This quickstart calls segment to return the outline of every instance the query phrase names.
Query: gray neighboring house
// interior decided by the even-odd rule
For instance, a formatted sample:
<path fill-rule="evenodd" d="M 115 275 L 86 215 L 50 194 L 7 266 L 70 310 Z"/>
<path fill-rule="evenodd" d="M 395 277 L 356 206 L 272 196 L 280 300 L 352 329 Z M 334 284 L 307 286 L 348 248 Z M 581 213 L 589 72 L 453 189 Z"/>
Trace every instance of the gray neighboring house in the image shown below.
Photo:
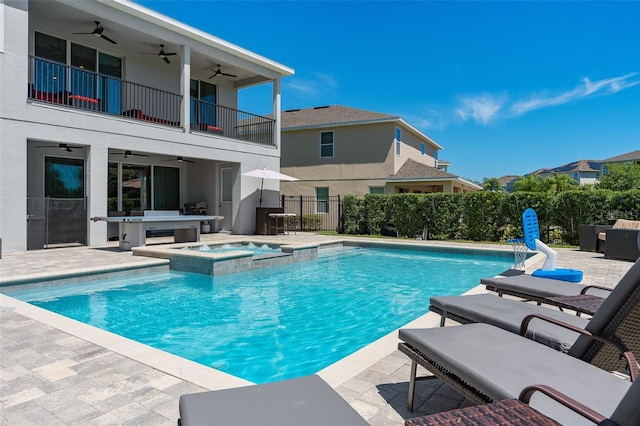
<path fill-rule="evenodd" d="M 398 116 L 342 106 L 327 106 L 283 111 L 281 115 L 282 129 L 281 172 L 299 178 L 294 182 L 281 182 L 281 193 L 287 195 L 307 195 L 319 197 L 351 195 L 362 196 L 368 193 L 428 193 L 432 192 L 465 193 L 481 190 L 481 187 L 444 170 L 450 163 L 439 164 L 438 153 L 442 146 Z"/>
<path fill-rule="evenodd" d="M 594 160 L 579 160 L 569 163 L 549 169 L 540 169 L 530 174 L 536 174 L 544 178 L 551 177 L 554 173 L 567 175 L 577 182 L 580 186 L 587 184 L 593 184 L 597 182 L 600 176 L 601 170 L 601 162 Z"/>

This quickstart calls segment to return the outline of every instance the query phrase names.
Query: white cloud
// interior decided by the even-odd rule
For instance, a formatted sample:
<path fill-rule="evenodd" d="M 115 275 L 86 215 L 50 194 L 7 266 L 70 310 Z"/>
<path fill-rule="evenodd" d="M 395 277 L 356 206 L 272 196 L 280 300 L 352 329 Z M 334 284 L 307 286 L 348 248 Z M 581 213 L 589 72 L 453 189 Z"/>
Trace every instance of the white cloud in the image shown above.
<path fill-rule="evenodd" d="M 572 90 L 554 95 L 546 94 L 536 94 L 527 99 L 515 102 L 509 109 L 510 116 L 519 116 L 533 110 L 560 105 L 575 101 L 597 94 L 613 94 L 630 87 L 640 84 L 639 80 L 632 80 L 638 73 L 631 73 L 623 76 L 595 81 L 584 78 L 581 84 L 577 86 Z"/>
<path fill-rule="evenodd" d="M 581 83 L 572 89 L 567 91 L 554 94 L 544 91 L 511 102 L 507 93 L 495 94 L 487 93 L 460 96 L 457 105 L 452 108 L 447 117 L 441 115 L 427 114 L 431 117 L 438 117 L 432 123 L 440 130 L 456 119 L 463 122 L 471 120 L 484 125 L 503 119 L 523 115 L 531 111 L 578 101 L 588 97 L 595 96 L 610 95 L 640 84 L 640 79 L 637 78 L 638 73 L 630 73 L 625 75 L 617 77 L 593 81 L 587 78 L 582 79 Z"/>
<path fill-rule="evenodd" d="M 464 96 L 460 98 L 460 105 L 455 108 L 455 112 L 458 117 L 464 121 L 471 119 L 482 124 L 487 124 L 495 120 L 501 112 L 507 100 L 507 96 L 503 94 L 497 95 L 485 93 L 480 95 L 470 96 Z"/>

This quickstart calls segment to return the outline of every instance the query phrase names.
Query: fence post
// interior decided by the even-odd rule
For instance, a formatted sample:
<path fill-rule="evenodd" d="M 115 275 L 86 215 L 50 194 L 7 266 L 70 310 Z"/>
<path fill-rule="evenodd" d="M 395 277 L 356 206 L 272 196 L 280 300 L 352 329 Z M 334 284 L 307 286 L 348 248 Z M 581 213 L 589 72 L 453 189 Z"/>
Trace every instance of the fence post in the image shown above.
<path fill-rule="evenodd" d="M 339 195 L 338 195 L 337 199 L 338 205 L 338 210 L 337 208 L 338 214 L 338 233 L 342 235 L 344 231 L 343 226 L 343 219 L 342 208 L 341 199 Z"/>
<path fill-rule="evenodd" d="M 300 213 L 299 230 L 302 231 L 303 229 L 303 197 L 304 196 L 300 195 L 299 203 Z"/>

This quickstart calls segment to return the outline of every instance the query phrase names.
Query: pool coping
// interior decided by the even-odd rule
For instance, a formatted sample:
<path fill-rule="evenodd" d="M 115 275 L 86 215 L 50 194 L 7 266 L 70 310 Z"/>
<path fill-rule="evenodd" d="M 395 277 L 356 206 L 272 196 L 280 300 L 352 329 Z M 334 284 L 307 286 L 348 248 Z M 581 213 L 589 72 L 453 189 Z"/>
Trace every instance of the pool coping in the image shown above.
<path fill-rule="evenodd" d="M 0 293 L 0 309 L 14 311 L 24 316 L 40 322 L 168 374 L 210 390 L 223 389 L 244 386 L 253 383 L 246 380 L 132 340 L 49 311 Z M 334 388 L 363 372 L 372 365 L 395 351 L 398 343 L 398 328 L 353 353 L 320 370 L 317 374 Z M 75 277 L 97 271 L 102 273 L 106 271 L 139 269 L 141 265 L 128 265 L 117 268 L 96 267 L 82 268 L 62 274 L 48 275 L 49 281 L 54 277 Z M 432 312 L 428 312 L 399 328 L 429 328 L 439 326 L 440 316 Z M 404 242 L 373 242 L 380 246 L 412 246 Z M 340 243 L 346 241 L 362 242 L 361 240 L 338 239 L 319 243 L 322 246 Z M 463 294 L 475 294 L 487 292 L 483 285 L 479 285 Z M 527 259 L 527 263 L 537 263 L 544 255 L 539 253 Z M 474 249 L 482 252 L 496 250 L 492 248 Z M 29 277 L 28 281 L 38 281 L 36 277 Z M 166 266 L 169 260 L 162 260 L 161 264 Z M 448 246 L 437 246 L 442 249 Z M 502 253 L 508 251 L 501 248 Z M 11 282 L 18 283 L 19 279 Z"/>

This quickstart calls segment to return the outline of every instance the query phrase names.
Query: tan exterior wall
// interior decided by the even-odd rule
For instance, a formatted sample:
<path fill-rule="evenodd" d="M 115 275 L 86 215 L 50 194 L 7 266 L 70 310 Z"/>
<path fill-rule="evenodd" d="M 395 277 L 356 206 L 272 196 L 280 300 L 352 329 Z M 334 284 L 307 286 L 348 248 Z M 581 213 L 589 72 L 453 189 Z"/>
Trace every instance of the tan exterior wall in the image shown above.
<path fill-rule="evenodd" d="M 354 180 L 350 179 L 344 180 L 335 180 L 329 179 L 327 180 L 314 180 L 290 182 L 280 181 L 280 194 L 293 196 L 300 195 L 316 195 L 316 188 L 323 187 L 329 188 L 329 195 L 334 196 L 338 195 L 342 196 L 347 195 L 352 195 L 362 197 L 369 193 L 369 187 L 385 187 L 385 179 L 362 179 Z"/>
<path fill-rule="evenodd" d="M 394 167 L 393 174 L 395 174 L 409 158 L 432 167 L 435 167 L 435 148 L 411 132 L 407 128 L 400 126 L 394 126 L 393 131 L 393 144 L 391 152 L 394 159 Z M 401 136 L 400 155 L 396 155 L 396 146 L 395 144 L 396 128 L 401 128 Z M 421 144 L 425 143 L 425 155 L 422 155 L 421 150 Z"/>
<path fill-rule="evenodd" d="M 369 187 L 384 187 L 388 177 L 396 173 L 408 158 L 433 166 L 435 165 L 435 149 L 425 141 L 425 155 L 421 155 L 421 141 L 406 128 L 402 128 L 401 155 L 396 157 L 395 135 L 399 123 L 388 122 L 360 125 L 316 128 L 306 130 L 284 131 L 282 135 L 281 158 L 281 173 L 296 177 L 300 181 L 292 182 L 280 182 L 280 193 L 287 195 L 315 195 L 315 187 L 329 187 L 329 195 L 351 195 L 362 196 L 369 193 Z M 320 133 L 328 131 L 334 132 L 334 157 L 320 157 Z M 391 192 L 390 188 L 385 192 Z"/>

